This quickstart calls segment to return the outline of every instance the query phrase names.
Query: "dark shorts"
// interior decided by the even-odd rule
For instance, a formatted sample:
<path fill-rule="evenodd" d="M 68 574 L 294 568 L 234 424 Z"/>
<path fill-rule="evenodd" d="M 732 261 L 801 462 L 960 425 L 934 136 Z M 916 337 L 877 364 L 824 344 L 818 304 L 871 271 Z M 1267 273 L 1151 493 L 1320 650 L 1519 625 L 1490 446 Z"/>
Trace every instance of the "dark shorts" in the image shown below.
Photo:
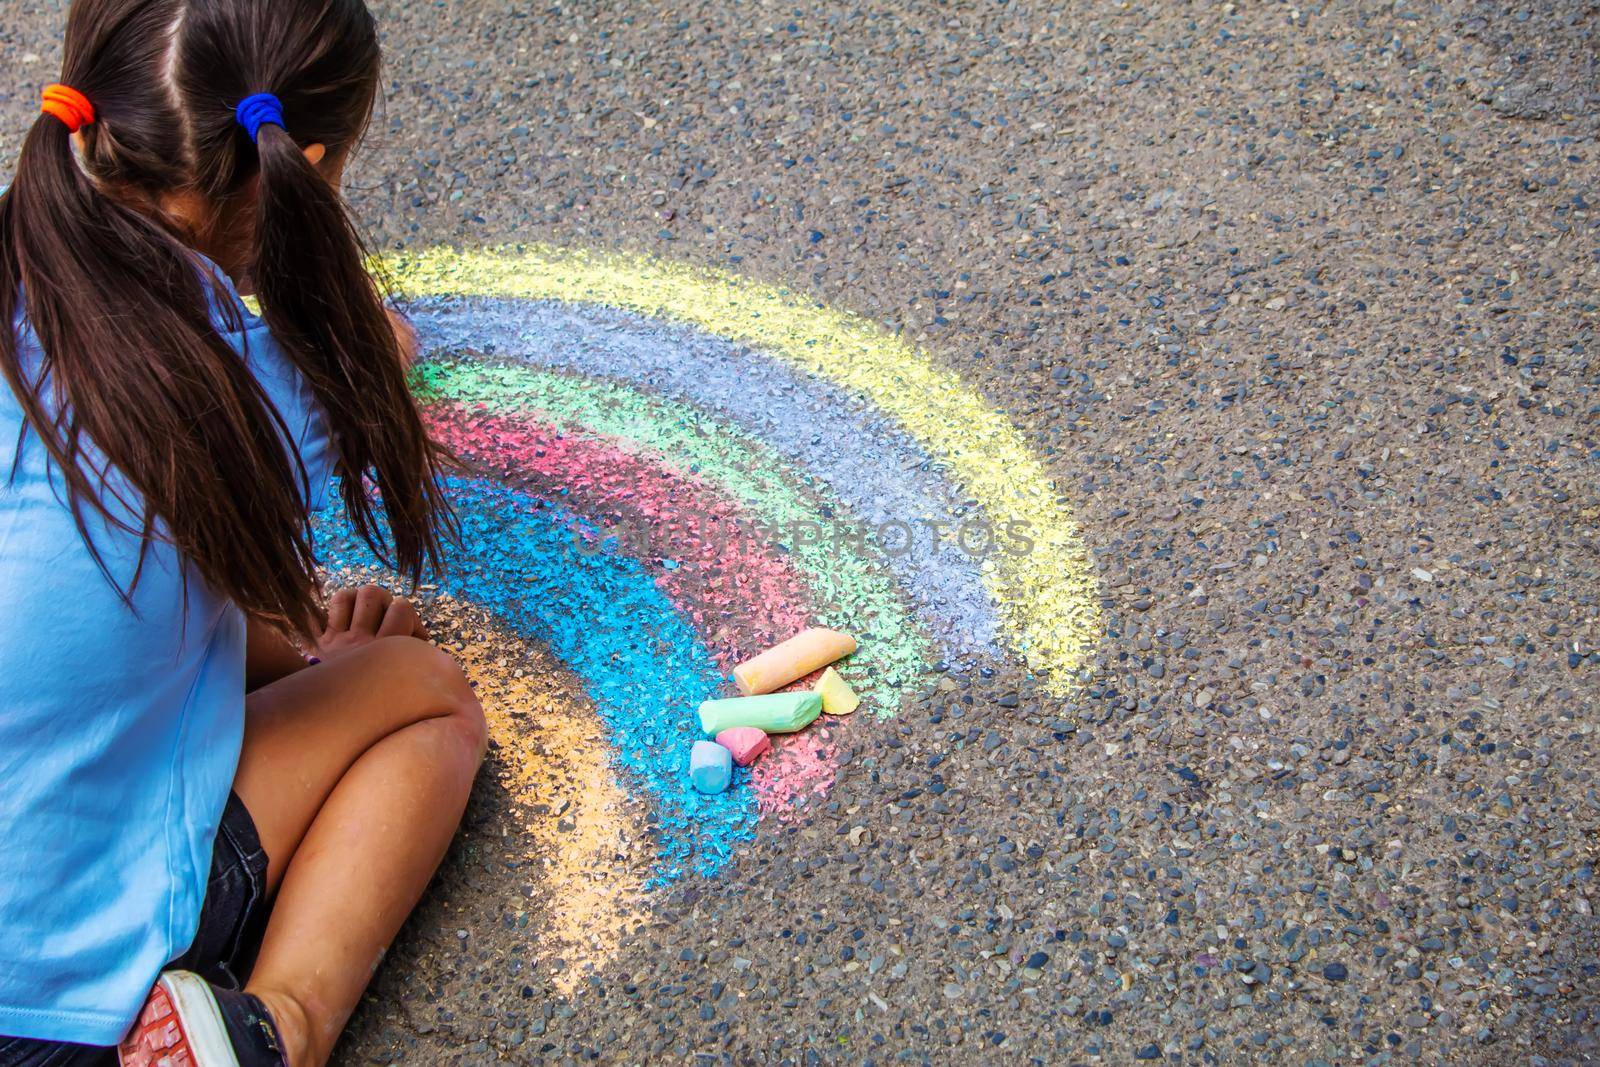
<path fill-rule="evenodd" d="M 195 972 L 217 986 L 238 990 L 250 973 L 269 915 L 266 880 L 268 859 L 260 843 L 254 822 L 237 795 L 230 794 L 216 837 L 211 871 L 195 938 L 190 948 L 169 966 Z M 115 1050 L 81 1045 L 0 1037 L 0 1067 L 115 1067 Z"/>

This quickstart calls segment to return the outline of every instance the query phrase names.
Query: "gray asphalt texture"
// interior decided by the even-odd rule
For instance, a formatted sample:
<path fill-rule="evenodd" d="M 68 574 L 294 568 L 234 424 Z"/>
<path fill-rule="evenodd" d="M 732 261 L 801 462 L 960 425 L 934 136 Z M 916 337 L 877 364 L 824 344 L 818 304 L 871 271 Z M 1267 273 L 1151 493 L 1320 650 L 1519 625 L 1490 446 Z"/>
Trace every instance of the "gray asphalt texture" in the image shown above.
<path fill-rule="evenodd" d="M 1368 3 L 791 6 L 718 0 L 682 7 L 441 2 L 379 4 L 390 59 L 386 108 L 351 186 L 383 248 L 528 240 L 651 251 L 798 285 L 911 336 L 1013 415 L 1070 496 L 1099 568 L 1109 629 L 1088 683 L 1066 702 L 1043 697 L 1011 669 L 946 678 L 880 726 L 862 721 L 833 800 L 803 829 L 767 833 L 716 881 L 682 883 L 637 915 L 616 960 L 561 997 L 542 958 L 526 837 L 492 765 L 439 882 L 391 954 L 340 1051 L 339 1063 L 547 1063 L 1590 1062 L 1600 1055 L 1600 943 L 1595 918 L 1600 426 L 1597 30 L 1594 3 Z M 11 3 L 0 27 L 0 163 L 6 164 L 54 66 L 61 4 Z"/>

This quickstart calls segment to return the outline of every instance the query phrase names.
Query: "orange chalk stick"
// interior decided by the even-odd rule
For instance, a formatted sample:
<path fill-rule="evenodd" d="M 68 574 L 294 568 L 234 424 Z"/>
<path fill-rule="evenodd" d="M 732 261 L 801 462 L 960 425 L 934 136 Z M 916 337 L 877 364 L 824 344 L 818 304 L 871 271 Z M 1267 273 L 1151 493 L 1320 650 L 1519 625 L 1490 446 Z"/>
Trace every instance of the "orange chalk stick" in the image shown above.
<path fill-rule="evenodd" d="M 850 635 L 823 628 L 811 628 L 737 666 L 733 673 L 739 689 L 746 696 L 770 693 L 789 683 L 854 652 L 858 645 Z"/>

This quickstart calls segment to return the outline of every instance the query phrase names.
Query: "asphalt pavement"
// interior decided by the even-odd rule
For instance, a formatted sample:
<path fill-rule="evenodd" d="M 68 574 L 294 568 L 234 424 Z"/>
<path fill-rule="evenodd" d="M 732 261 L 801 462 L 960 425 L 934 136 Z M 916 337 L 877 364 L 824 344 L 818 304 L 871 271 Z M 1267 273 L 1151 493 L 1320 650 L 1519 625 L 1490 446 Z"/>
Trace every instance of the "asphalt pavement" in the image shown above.
<path fill-rule="evenodd" d="M 377 4 L 389 61 L 384 103 L 349 186 L 377 249 L 531 244 L 655 255 L 805 292 L 919 348 L 1010 417 L 1071 508 L 1097 580 L 1103 630 L 1081 680 L 1063 694 L 1041 687 L 1015 656 L 930 673 L 887 719 L 859 714 L 838 732 L 838 781 L 801 819 L 769 819 L 715 877 L 687 876 L 616 906 L 601 953 L 565 950 L 547 924 L 560 812 L 527 809 L 527 753 L 501 739 L 442 877 L 384 964 L 339 1053 L 338 1063 L 1584 1063 L 1600 1058 L 1600 932 L 1596 925 L 1600 528 L 1600 214 L 1600 13 L 1592 3 L 950 4 L 547 4 L 442 0 Z M 61 3 L 9 3 L 0 28 L 0 170 L 9 165 L 41 84 L 54 79 Z M 486 657 L 504 639 L 470 606 L 429 601 L 443 640 Z M 559 716 L 560 691 L 525 696 Z"/>

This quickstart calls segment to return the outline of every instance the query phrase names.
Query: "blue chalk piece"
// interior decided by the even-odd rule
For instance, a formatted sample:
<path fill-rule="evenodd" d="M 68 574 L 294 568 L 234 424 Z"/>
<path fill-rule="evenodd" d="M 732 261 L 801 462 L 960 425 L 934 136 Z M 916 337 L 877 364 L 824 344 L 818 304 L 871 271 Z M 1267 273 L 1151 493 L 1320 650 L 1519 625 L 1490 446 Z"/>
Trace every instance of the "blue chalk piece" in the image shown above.
<path fill-rule="evenodd" d="M 720 794 L 728 788 L 732 775 L 732 759 L 729 750 L 712 741 L 697 741 L 691 751 L 689 763 L 689 774 L 695 789 L 706 794 Z"/>

